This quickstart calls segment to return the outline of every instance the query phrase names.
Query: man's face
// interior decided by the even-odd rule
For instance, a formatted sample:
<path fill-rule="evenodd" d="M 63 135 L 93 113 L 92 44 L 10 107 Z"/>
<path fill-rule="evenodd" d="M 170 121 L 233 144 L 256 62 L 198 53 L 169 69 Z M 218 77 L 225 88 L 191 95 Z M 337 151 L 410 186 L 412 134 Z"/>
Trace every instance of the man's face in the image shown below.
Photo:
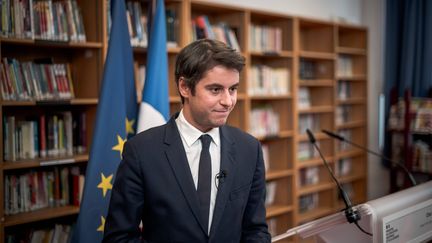
<path fill-rule="evenodd" d="M 234 69 L 228 69 L 222 66 L 215 66 L 215 67 L 207 71 L 201 80 L 195 85 L 195 93 L 193 96 L 191 91 L 182 78 L 179 82 L 179 90 L 181 94 L 185 99 L 183 107 L 183 112 L 185 117 L 188 122 L 201 131 L 205 132 L 215 127 L 221 126 L 225 124 L 230 113 L 236 104 L 237 96 L 237 90 L 239 83 L 239 72 Z"/>

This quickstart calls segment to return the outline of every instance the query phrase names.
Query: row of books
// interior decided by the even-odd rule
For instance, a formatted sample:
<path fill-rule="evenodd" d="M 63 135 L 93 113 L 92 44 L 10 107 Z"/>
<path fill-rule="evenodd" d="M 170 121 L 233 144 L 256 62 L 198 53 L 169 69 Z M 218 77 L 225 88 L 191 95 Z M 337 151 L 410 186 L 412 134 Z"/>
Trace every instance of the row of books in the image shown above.
<path fill-rule="evenodd" d="M 429 173 L 432 173 L 432 145 L 430 142 L 429 144 L 421 140 L 416 140 L 413 145 L 413 170 L 418 171 Z"/>
<path fill-rule="evenodd" d="M 333 73 L 333 71 L 328 68 L 326 64 L 321 61 L 312 60 L 303 58 L 301 58 L 300 63 L 299 71 L 299 75 L 300 79 L 304 80 L 319 79 L 325 77 L 331 78 L 332 77 L 331 73 Z"/>
<path fill-rule="evenodd" d="M 353 76 L 353 60 L 351 56 L 347 55 L 340 55 L 338 56 L 337 69 L 337 76 L 340 77 L 349 77 Z"/>
<path fill-rule="evenodd" d="M 319 196 L 318 192 L 316 192 L 309 194 L 300 196 L 299 201 L 299 212 L 302 213 L 318 208 L 319 204 Z"/>
<path fill-rule="evenodd" d="M 338 160 L 335 167 L 335 175 L 338 176 L 346 176 L 352 173 L 353 169 L 353 163 L 352 158 L 344 158 Z"/>
<path fill-rule="evenodd" d="M 252 24 L 250 27 L 250 47 L 252 51 L 265 52 L 278 52 L 282 51 L 282 28 L 273 26 L 258 25 Z"/>
<path fill-rule="evenodd" d="M 410 132 L 427 133 L 432 133 L 432 99 L 428 98 L 412 98 L 410 102 L 410 118 L 409 116 L 411 126 L 409 127 Z M 404 100 L 401 97 L 398 102 L 390 107 L 390 114 L 388 124 L 390 129 L 404 129 L 405 123 L 405 116 L 406 105 Z"/>
<path fill-rule="evenodd" d="M 7 234 L 5 242 L 8 243 L 67 243 L 71 242 L 71 239 L 74 225 L 62 224 L 56 224 L 51 227 L 35 228 L 27 230 L 22 230 L 18 233 L 14 234 Z"/>
<path fill-rule="evenodd" d="M 63 168 L 55 167 L 45 171 L 33 171 L 21 174 L 9 174 L 5 175 L 4 194 L 4 209 L 5 215 L 11 215 L 20 213 L 33 211 L 44 208 L 71 205 L 79 206 L 82 196 L 82 191 L 84 184 L 85 177 L 80 172 L 79 166 L 64 167 Z"/>
<path fill-rule="evenodd" d="M 351 97 L 352 94 L 351 89 L 351 84 L 350 82 L 341 80 L 337 84 L 337 98 L 341 100 L 345 100 Z"/>
<path fill-rule="evenodd" d="M 273 205 L 275 202 L 276 192 L 277 186 L 277 182 L 275 181 L 268 181 L 270 182 L 266 182 L 266 194 L 265 205 L 268 206 Z"/>
<path fill-rule="evenodd" d="M 290 70 L 286 68 L 275 68 L 265 65 L 253 65 L 251 68 L 251 73 L 249 85 L 249 95 L 284 95 L 289 94 L 290 90 L 290 81 L 291 83 L 290 74 Z"/>
<path fill-rule="evenodd" d="M 202 39 L 204 38 L 211 39 L 215 39 L 223 42 L 230 46 L 234 49 L 240 52 L 241 51 L 236 34 L 234 29 L 230 27 L 226 22 L 220 22 L 216 24 L 211 24 L 207 15 L 201 15 L 191 20 L 192 28 L 192 40 Z"/>
<path fill-rule="evenodd" d="M 319 156 L 318 152 L 317 152 L 313 146 L 313 145 L 308 142 L 301 142 L 298 144 L 297 159 L 301 161 L 304 160 L 308 160 Z M 320 141 L 316 141 L 316 143 L 319 147 L 320 145 Z"/>
<path fill-rule="evenodd" d="M 280 128 L 279 114 L 273 110 L 270 106 L 264 106 L 262 107 L 254 107 L 250 114 L 250 125 L 251 123 L 250 132 L 251 134 L 257 137 L 278 135 Z"/>
<path fill-rule="evenodd" d="M 301 134 L 306 134 L 306 130 L 309 129 L 312 131 L 319 131 L 320 129 L 320 115 L 318 114 L 301 114 L 299 115 L 298 128 L 298 132 Z"/>
<path fill-rule="evenodd" d="M 305 186 L 314 185 L 318 183 L 320 179 L 319 174 L 319 168 L 318 166 L 314 166 L 312 167 L 308 167 L 300 169 L 300 171 L 298 179 L 298 186 L 301 187 Z"/>
<path fill-rule="evenodd" d="M 1 6 L 2 16 L 0 25 L 1 29 L 1 35 L 7 37 L 31 39 L 36 39 L 60 41 L 85 42 L 86 37 L 82 15 L 76 0 L 53 1 L 49 0 L 38 1 L 30 0 L 3 0 Z"/>
<path fill-rule="evenodd" d="M 127 20 L 130 36 L 132 46 L 147 47 L 148 43 L 147 19 L 147 15 L 142 13 L 141 3 L 137 1 L 127 1 L 126 3 L 127 11 L 126 9 Z"/>
<path fill-rule="evenodd" d="M 350 105 L 340 105 L 336 107 L 335 120 L 335 121 L 337 125 L 341 125 L 350 121 L 350 114 L 352 114 L 352 106 Z"/>
<path fill-rule="evenodd" d="M 16 161 L 28 159 L 56 157 L 72 156 L 74 154 L 79 154 L 87 151 L 86 124 L 86 116 L 84 112 L 73 114 L 69 111 L 50 115 L 43 114 L 36 117 L 25 119 L 19 119 L 14 116 L 6 116 L 4 119 L 4 129 L 3 152 L 5 161 Z"/>
<path fill-rule="evenodd" d="M 353 141 L 352 132 L 352 130 L 350 129 L 342 129 L 338 131 L 338 135 L 339 135 L 344 138 L 348 141 Z M 341 141 L 340 142 L 338 139 L 336 148 L 337 146 L 338 151 L 346 151 L 352 149 L 352 145 L 351 145 L 348 143 Z"/>
<path fill-rule="evenodd" d="M 301 109 L 305 109 L 310 108 L 312 104 L 311 99 L 310 91 L 308 87 L 300 87 L 298 90 L 298 108 Z"/>
<path fill-rule="evenodd" d="M 21 62 L 13 58 L 3 58 L 2 62 L 0 66 L 1 90 L 2 100 L 39 100 L 62 99 L 69 99 L 74 98 L 74 92 L 73 83 L 70 66 L 69 64 L 60 64 L 46 63 L 52 60 L 39 59 L 32 62 Z"/>

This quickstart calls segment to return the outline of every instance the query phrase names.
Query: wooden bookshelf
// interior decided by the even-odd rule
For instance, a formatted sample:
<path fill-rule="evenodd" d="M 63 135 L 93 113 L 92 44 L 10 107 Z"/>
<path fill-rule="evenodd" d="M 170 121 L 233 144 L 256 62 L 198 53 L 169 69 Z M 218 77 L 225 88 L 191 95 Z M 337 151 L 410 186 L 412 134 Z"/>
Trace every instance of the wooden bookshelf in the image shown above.
<path fill-rule="evenodd" d="M 367 63 L 368 53 L 367 40 L 368 30 L 363 27 L 305 18 L 214 3 L 202 0 L 165 0 L 165 6 L 175 18 L 174 42 L 167 47 L 170 113 L 181 110 L 181 101 L 176 89 L 174 77 L 175 59 L 182 48 L 192 41 L 192 20 L 205 15 L 212 25 L 225 24 L 235 35 L 241 52 L 246 58 L 246 66 L 240 77 L 240 84 L 237 104 L 229 118 L 228 123 L 254 135 L 256 122 L 251 115 L 255 109 L 265 107 L 275 114 L 274 123 L 279 125 L 273 133 L 256 135 L 267 152 L 266 163 L 267 169 L 266 182 L 273 185 L 274 197 L 267 207 L 267 218 L 273 234 L 283 233 L 289 228 L 338 211 L 341 206 L 335 186 L 317 155 L 304 160 L 298 159 L 299 150 L 309 141 L 303 130 L 299 132 L 301 116 L 312 116 L 319 120 L 317 127 L 313 130 L 326 159 L 333 169 L 349 171 L 338 176 L 346 184 L 351 184 L 353 202 L 360 203 L 366 201 L 367 171 L 367 157 L 364 152 L 351 148 L 340 150 L 340 144 L 320 132 L 324 129 L 351 134 L 351 140 L 367 147 L 367 88 L 368 82 Z M 45 40 L 20 39 L 13 37 L 0 37 L 0 57 L 26 61 L 47 56 L 59 63 L 69 63 L 71 67 L 75 97 L 69 100 L 31 101 L 0 101 L 1 124 L 3 128 L 5 118 L 14 115 L 17 119 L 65 111 L 86 112 L 87 144 L 91 143 L 104 61 L 108 45 L 107 0 L 77 1 L 82 12 L 87 41 L 74 43 Z M 14 162 L 4 160 L 0 167 L 0 197 L 4 198 L 5 177 L 10 174 L 56 167 L 73 166 L 85 167 L 89 156 L 88 152 L 58 157 L 28 159 Z M 29 227 L 43 221 L 55 222 L 63 217 L 77 214 L 80 210 L 74 206 L 42 209 L 32 212 L 5 216 L 3 199 L 0 204 L 0 243 L 4 242 L 10 227 Z M 260 87 L 256 75 L 264 68 L 279 78 L 278 85 L 271 88 Z M 300 171 L 317 166 L 319 179 L 317 184 L 300 186 Z M 134 62 L 136 74 L 140 66 L 146 66 L 147 46 L 133 47 Z M 299 107 L 299 91 L 302 87 L 308 89 L 310 98 L 308 107 Z M 316 195 L 318 202 L 305 212 L 300 201 L 309 195 Z M 142 13 L 147 13 L 148 3 L 141 0 Z M 258 40 L 265 30 L 265 44 Z M 2 139 L 0 153 L 4 156 L 4 143 Z M 347 65 L 351 69 L 339 70 Z M 341 112 L 345 114 L 342 118 L 338 117 Z M 345 88 L 347 93 L 341 93 Z"/>

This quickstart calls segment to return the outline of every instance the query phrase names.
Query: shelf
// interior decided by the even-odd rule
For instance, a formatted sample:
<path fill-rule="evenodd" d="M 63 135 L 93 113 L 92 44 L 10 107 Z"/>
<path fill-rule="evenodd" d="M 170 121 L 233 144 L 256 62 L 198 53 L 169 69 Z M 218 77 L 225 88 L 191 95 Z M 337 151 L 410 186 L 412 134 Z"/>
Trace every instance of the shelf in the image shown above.
<path fill-rule="evenodd" d="M 321 183 L 319 183 L 315 185 L 302 186 L 304 187 L 299 186 L 298 191 L 300 192 L 298 192 L 300 196 L 303 195 L 311 194 L 312 193 L 322 191 L 329 190 L 334 188 L 334 183 L 332 182 L 320 182 Z"/>
<path fill-rule="evenodd" d="M 98 103 L 98 99 L 94 98 L 94 99 L 90 98 L 86 98 L 82 99 L 78 98 L 79 99 L 51 100 L 31 101 L 1 101 L 0 105 L 5 106 L 47 106 L 66 105 L 97 105 Z"/>
<path fill-rule="evenodd" d="M 34 222 L 43 220 L 56 218 L 65 216 L 76 215 L 79 211 L 79 207 L 75 206 L 63 206 L 65 207 L 48 208 L 26 213 L 21 213 L 14 215 L 9 216 L 5 216 L 3 223 L 5 227 L 13 226 L 22 224 Z"/>
<path fill-rule="evenodd" d="M 283 205 L 271 205 L 273 206 L 268 206 L 266 212 L 266 218 L 270 218 L 274 217 L 288 213 L 292 212 L 293 210 L 293 206 L 287 205 L 289 206 Z"/>
<path fill-rule="evenodd" d="M 272 180 L 274 180 L 288 177 L 293 175 L 294 174 L 293 170 L 280 170 L 274 171 L 270 170 L 266 172 L 266 179 L 267 181 Z"/>
<path fill-rule="evenodd" d="M 12 45 L 25 45 L 33 47 L 37 47 L 60 48 L 72 48 L 93 49 L 99 49 L 103 46 L 101 42 L 67 42 L 51 40 L 34 40 L 30 39 L 8 38 L 2 37 L 0 38 L 0 42 L 3 46 L 3 44 Z"/>
<path fill-rule="evenodd" d="M 336 104 L 339 105 L 344 105 L 361 104 L 365 104 L 367 103 L 366 98 L 350 98 L 348 99 L 337 99 Z"/>
<path fill-rule="evenodd" d="M 266 57 L 273 58 L 291 58 L 293 57 L 293 53 L 290 51 L 269 52 L 256 51 L 253 51 L 253 50 L 249 52 L 252 58 L 257 57 L 261 57 L 268 58 Z"/>
<path fill-rule="evenodd" d="M 81 155 L 77 155 L 70 157 L 47 158 L 40 159 L 26 160 L 11 162 L 6 161 L 0 166 L 5 170 L 11 170 L 20 169 L 31 168 L 35 168 L 43 166 L 49 166 L 65 164 L 84 163 L 88 161 L 89 159 L 89 155 L 87 154 L 83 154 Z"/>
<path fill-rule="evenodd" d="M 361 48 L 347 47 L 337 47 L 336 50 L 339 54 L 359 55 L 365 55 L 367 54 L 367 50 Z"/>
<path fill-rule="evenodd" d="M 324 164 L 321 158 L 312 158 L 314 159 L 304 160 L 297 160 L 297 164 L 298 164 L 297 168 L 299 169 L 309 167 L 322 165 Z M 332 164 L 334 160 L 332 156 L 325 156 L 326 161 L 330 164 Z"/>
<path fill-rule="evenodd" d="M 336 129 L 345 129 L 361 127 L 365 127 L 367 125 L 366 121 L 360 120 L 362 121 L 353 121 L 345 122 L 342 124 L 338 124 L 336 125 Z"/>
<path fill-rule="evenodd" d="M 332 53 L 322 52 L 302 51 L 301 50 L 299 56 L 300 58 L 315 59 L 320 59 L 335 60 L 336 58 L 336 54 Z"/>
<path fill-rule="evenodd" d="M 256 139 L 261 141 L 268 140 L 280 139 L 292 137 L 293 136 L 293 132 L 291 131 L 280 131 L 279 133 L 274 135 L 260 136 L 256 136 Z"/>
<path fill-rule="evenodd" d="M 365 154 L 366 152 L 359 149 L 351 149 L 353 150 L 339 152 L 337 153 L 336 158 L 337 159 L 345 158 L 354 157 L 360 156 Z"/>
<path fill-rule="evenodd" d="M 367 77 L 366 75 L 352 75 L 350 76 L 337 76 L 336 79 L 339 80 L 349 81 L 358 82 L 366 82 L 364 81 L 368 78 Z"/>
<path fill-rule="evenodd" d="M 308 212 L 301 213 L 299 214 L 298 221 L 300 223 L 316 219 L 330 214 L 335 211 L 330 207 L 319 207 L 319 208 L 311 210 L 306 211 Z"/>
<path fill-rule="evenodd" d="M 362 174 L 358 175 L 354 175 L 342 176 L 338 177 L 339 182 L 343 184 L 344 183 L 352 182 L 358 180 L 364 180 L 362 179 L 366 180 L 366 175 Z M 357 173 L 359 173 L 358 171 Z"/>
<path fill-rule="evenodd" d="M 292 95 L 291 94 L 279 95 L 274 95 L 270 94 L 268 95 L 251 95 L 250 98 L 252 100 L 276 100 L 291 99 L 292 97 Z"/>
<path fill-rule="evenodd" d="M 298 111 L 300 114 L 311 113 L 329 113 L 334 111 L 332 106 L 312 106 L 309 108 L 299 108 Z"/>
<path fill-rule="evenodd" d="M 332 79 L 313 79 L 309 80 L 299 80 L 299 86 L 316 87 L 332 87 L 334 84 L 334 80 Z"/>

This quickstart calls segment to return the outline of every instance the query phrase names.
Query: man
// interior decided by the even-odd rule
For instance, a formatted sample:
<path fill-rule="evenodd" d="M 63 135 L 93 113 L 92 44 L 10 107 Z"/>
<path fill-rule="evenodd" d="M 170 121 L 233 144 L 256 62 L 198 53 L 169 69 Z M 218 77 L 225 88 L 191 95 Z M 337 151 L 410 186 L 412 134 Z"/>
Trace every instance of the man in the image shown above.
<path fill-rule="evenodd" d="M 180 113 L 171 118 L 165 125 L 144 131 L 128 141 L 124 146 L 123 159 L 118 169 L 111 197 L 110 205 L 105 227 L 104 242 L 183 242 L 187 243 L 212 242 L 271 242 L 265 219 L 265 172 L 260 144 L 256 139 L 238 129 L 225 125 L 229 114 L 236 104 L 239 75 L 244 65 L 244 58 L 237 52 L 218 41 L 205 39 L 192 42 L 179 53 L 176 63 L 175 77 L 178 90 L 182 100 L 183 107 Z M 143 227 L 139 228 L 140 220 Z"/>

